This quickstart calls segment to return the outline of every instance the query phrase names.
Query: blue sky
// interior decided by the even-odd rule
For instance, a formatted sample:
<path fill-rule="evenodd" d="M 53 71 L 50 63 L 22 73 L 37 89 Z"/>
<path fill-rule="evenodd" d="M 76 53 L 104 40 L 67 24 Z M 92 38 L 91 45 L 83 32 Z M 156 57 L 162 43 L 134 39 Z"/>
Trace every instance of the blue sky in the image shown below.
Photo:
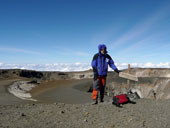
<path fill-rule="evenodd" d="M 164 0 L 0 0 L 0 62 L 13 64 L 36 64 L 59 63 L 73 63 L 77 62 L 84 63 L 90 63 L 93 56 L 98 50 L 97 49 L 98 44 L 102 43 L 107 45 L 109 53 L 116 63 L 145 63 L 149 62 L 154 63 L 163 63 L 170 62 L 170 1 Z"/>

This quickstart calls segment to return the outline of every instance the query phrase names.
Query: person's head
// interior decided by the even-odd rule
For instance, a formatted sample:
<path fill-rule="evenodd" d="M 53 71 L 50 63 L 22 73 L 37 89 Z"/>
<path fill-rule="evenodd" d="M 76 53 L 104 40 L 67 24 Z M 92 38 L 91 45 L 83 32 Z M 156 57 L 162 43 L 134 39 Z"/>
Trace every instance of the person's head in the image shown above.
<path fill-rule="evenodd" d="M 107 48 L 105 44 L 99 44 L 98 47 L 99 52 L 102 54 L 106 54 L 107 52 Z"/>

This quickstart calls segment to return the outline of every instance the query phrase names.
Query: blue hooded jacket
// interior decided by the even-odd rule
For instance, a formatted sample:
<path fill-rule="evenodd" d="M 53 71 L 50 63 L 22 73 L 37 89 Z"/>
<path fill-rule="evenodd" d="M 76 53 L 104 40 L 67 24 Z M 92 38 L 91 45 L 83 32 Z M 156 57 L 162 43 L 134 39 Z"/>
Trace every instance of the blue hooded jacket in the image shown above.
<path fill-rule="evenodd" d="M 95 75 L 99 76 L 103 76 L 101 77 L 106 76 L 107 76 L 108 69 L 108 65 L 114 70 L 118 71 L 117 67 L 114 65 L 114 62 L 110 56 L 110 55 L 107 54 L 107 49 L 106 45 L 102 44 L 101 43 L 98 47 L 99 52 L 96 54 L 95 54 L 91 63 L 92 69 L 93 67 L 94 77 Z M 99 51 L 101 51 L 101 49 L 104 49 L 105 50 L 105 54 L 103 54 Z"/>

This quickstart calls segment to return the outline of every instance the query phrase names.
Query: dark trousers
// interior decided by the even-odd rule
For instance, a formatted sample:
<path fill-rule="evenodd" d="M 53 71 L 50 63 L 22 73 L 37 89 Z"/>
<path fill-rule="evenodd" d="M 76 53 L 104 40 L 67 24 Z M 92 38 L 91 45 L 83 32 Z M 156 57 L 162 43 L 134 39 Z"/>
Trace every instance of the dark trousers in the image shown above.
<path fill-rule="evenodd" d="M 93 85 L 92 99 L 94 100 L 98 99 L 99 95 L 100 96 L 100 100 L 103 100 L 104 96 L 104 94 L 106 83 L 106 77 L 98 77 L 97 80 L 94 80 Z"/>

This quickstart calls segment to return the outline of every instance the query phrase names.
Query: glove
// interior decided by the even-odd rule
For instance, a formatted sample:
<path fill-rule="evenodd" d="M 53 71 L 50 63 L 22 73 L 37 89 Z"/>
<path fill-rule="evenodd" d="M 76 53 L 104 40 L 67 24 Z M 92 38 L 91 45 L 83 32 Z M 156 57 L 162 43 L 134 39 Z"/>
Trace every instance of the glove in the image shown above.
<path fill-rule="evenodd" d="M 98 76 L 98 74 L 94 74 L 94 80 L 97 80 Z"/>
<path fill-rule="evenodd" d="M 121 72 L 117 69 L 114 70 L 114 71 L 119 74 Z"/>

